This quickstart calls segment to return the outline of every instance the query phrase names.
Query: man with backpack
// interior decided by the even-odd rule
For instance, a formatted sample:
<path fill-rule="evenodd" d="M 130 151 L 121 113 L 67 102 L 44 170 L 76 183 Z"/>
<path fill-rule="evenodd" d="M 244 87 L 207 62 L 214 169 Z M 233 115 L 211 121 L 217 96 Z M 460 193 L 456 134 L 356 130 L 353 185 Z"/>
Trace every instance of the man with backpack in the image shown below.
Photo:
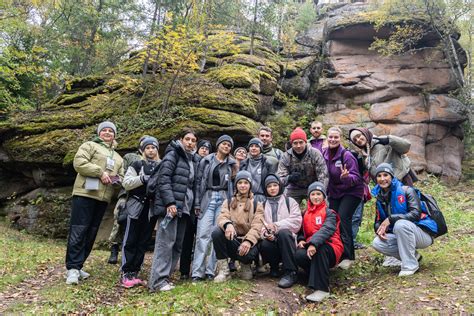
<path fill-rule="evenodd" d="M 376 217 L 374 225 L 374 229 L 377 235 L 373 241 L 372 245 L 375 250 L 385 255 L 394 257 L 401 260 L 401 269 L 398 275 L 401 277 L 413 275 L 419 268 L 419 263 L 423 257 L 416 250 L 426 248 L 433 243 L 433 237 L 439 235 L 438 224 L 426 212 L 422 212 L 422 206 L 418 194 L 414 188 L 403 185 L 400 180 L 395 177 L 394 171 L 391 165 L 387 163 L 382 163 L 375 170 L 377 184 L 372 191 L 373 196 L 377 198 L 376 207 Z"/>

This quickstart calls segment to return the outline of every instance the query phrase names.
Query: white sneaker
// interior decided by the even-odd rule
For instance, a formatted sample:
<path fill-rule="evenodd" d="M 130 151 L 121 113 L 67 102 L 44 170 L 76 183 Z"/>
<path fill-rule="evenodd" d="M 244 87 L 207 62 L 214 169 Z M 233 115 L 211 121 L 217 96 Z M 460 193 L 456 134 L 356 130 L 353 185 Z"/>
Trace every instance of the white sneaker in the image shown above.
<path fill-rule="evenodd" d="M 401 270 L 398 275 L 400 277 L 410 276 L 414 274 L 415 274 L 416 271 L 418 271 L 419 268 L 417 268 L 414 270 Z"/>
<path fill-rule="evenodd" d="M 79 269 L 79 275 L 80 279 L 84 280 L 90 277 L 90 274 L 81 269 L 80 271 Z"/>
<path fill-rule="evenodd" d="M 394 257 L 389 256 L 385 256 L 385 259 L 383 263 L 382 264 L 383 267 L 400 267 L 402 263 L 401 262 L 401 261 Z"/>
<path fill-rule="evenodd" d="M 318 290 L 307 296 L 306 297 L 307 300 L 309 301 L 316 302 L 320 302 L 330 296 L 330 294 L 331 293 Z"/>
<path fill-rule="evenodd" d="M 342 260 L 339 264 L 338 267 L 344 270 L 345 270 L 349 269 L 354 262 L 353 260 L 346 259 Z"/>
<path fill-rule="evenodd" d="M 70 285 L 77 284 L 79 283 L 80 271 L 76 269 L 70 269 L 68 270 L 67 271 L 66 280 L 66 284 Z"/>
<path fill-rule="evenodd" d="M 175 288 L 176 287 L 168 283 L 165 284 L 159 288 L 159 290 L 160 292 L 169 291 Z"/>

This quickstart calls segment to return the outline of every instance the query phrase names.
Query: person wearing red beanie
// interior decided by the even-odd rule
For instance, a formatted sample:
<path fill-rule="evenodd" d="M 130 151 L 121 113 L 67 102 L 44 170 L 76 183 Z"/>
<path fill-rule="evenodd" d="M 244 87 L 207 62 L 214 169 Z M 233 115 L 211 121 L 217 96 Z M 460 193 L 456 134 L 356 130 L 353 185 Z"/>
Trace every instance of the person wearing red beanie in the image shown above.
<path fill-rule="evenodd" d="M 290 135 L 291 148 L 284 153 L 280 161 L 278 168 L 278 175 L 283 183 L 286 187 L 286 195 L 295 199 L 298 203 L 307 198 L 307 189 L 310 184 L 316 181 L 322 182 L 326 187 L 328 183 L 328 173 L 325 161 L 320 152 L 307 144 L 307 136 L 305 132 L 301 127 L 296 127 Z"/>

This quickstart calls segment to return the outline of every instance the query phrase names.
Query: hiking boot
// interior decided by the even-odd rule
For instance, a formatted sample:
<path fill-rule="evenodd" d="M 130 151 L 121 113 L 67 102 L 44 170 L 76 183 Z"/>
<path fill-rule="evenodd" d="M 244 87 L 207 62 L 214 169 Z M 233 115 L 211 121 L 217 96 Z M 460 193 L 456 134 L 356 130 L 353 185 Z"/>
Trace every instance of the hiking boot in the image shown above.
<path fill-rule="evenodd" d="M 80 272 L 76 269 L 69 269 L 68 271 L 67 269 L 66 280 L 66 284 L 70 285 L 74 285 L 79 283 Z"/>
<path fill-rule="evenodd" d="M 237 266 L 236 268 L 235 260 L 231 259 L 228 264 L 228 267 L 230 272 L 234 272 L 237 271 Z"/>
<path fill-rule="evenodd" d="M 240 275 L 241 279 L 246 280 L 250 280 L 253 278 L 253 274 L 251 264 L 243 264 L 242 262 L 241 266 Z"/>
<path fill-rule="evenodd" d="M 410 276 L 414 274 L 418 271 L 419 268 L 417 268 L 413 270 L 401 270 L 398 275 L 400 277 Z"/>
<path fill-rule="evenodd" d="M 119 245 L 117 244 L 112 244 L 111 249 L 110 258 L 109 256 L 108 263 L 111 264 L 117 264 L 118 260 Z"/>
<path fill-rule="evenodd" d="M 401 261 L 394 257 L 389 256 L 385 256 L 385 259 L 383 263 L 382 264 L 383 267 L 400 267 L 401 265 Z"/>
<path fill-rule="evenodd" d="M 339 264 L 338 267 L 344 270 L 345 270 L 349 269 L 354 262 L 353 260 L 346 259 L 342 260 Z"/>
<path fill-rule="evenodd" d="M 290 271 L 292 272 L 287 273 L 282 277 L 278 283 L 278 287 L 283 288 L 289 288 L 293 286 L 297 281 L 297 273 L 294 271 Z"/>
<path fill-rule="evenodd" d="M 79 276 L 81 280 L 84 280 L 90 277 L 90 274 L 81 269 L 80 271 L 79 269 Z"/>
<path fill-rule="evenodd" d="M 121 280 L 121 286 L 125 288 L 131 288 L 137 285 L 135 280 L 134 277 L 133 273 L 123 273 Z"/>
<path fill-rule="evenodd" d="M 219 283 L 224 282 L 231 278 L 230 273 L 229 264 L 228 264 L 226 259 L 222 259 L 217 261 L 218 270 L 218 274 L 217 275 L 214 279 L 214 282 Z"/>
<path fill-rule="evenodd" d="M 329 297 L 330 294 L 331 293 L 318 290 L 307 296 L 306 297 L 307 300 L 313 302 L 320 302 L 324 300 L 325 298 Z"/>

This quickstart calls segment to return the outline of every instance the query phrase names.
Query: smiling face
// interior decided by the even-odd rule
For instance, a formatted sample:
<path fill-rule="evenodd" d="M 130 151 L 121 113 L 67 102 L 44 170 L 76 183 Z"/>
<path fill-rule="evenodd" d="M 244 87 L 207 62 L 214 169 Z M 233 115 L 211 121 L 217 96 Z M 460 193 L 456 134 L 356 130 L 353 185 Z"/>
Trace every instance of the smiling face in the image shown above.
<path fill-rule="evenodd" d="M 269 183 L 266 187 L 267 193 L 270 197 L 274 197 L 277 196 L 280 190 L 278 183 L 274 182 L 273 183 Z"/>
<path fill-rule="evenodd" d="M 242 179 L 238 181 L 236 187 L 237 185 L 237 190 L 240 194 L 245 195 L 249 193 L 250 188 L 250 184 L 247 180 L 243 179 Z"/>
<path fill-rule="evenodd" d="M 311 124 L 310 131 L 313 137 L 317 139 L 318 138 L 320 137 L 323 131 L 322 123 L 318 122 L 314 122 Z"/>
<path fill-rule="evenodd" d="M 328 133 L 327 139 L 329 147 L 330 148 L 338 148 L 341 142 L 341 136 L 339 132 L 335 130 L 330 130 Z"/>
<path fill-rule="evenodd" d="M 313 190 L 310 194 L 310 200 L 313 205 L 317 205 L 321 204 L 324 200 L 324 196 L 322 192 L 318 190 Z"/>
<path fill-rule="evenodd" d="M 353 143 L 354 143 L 359 147 L 365 147 L 367 143 L 367 141 L 366 137 L 362 134 L 356 134 L 352 139 Z"/>
<path fill-rule="evenodd" d="M 247 158 L 247 152 L 244 148 L 240 148 L 240 149 L 236 151 L 235 156 L 235 158 L 239 161 L 241 161 Z"/>
<path fill-rule="evenodd" d="M 379 186 L 385 191 L 388 191 L 389 187 L 390 188 L 392 180 L 392 176 L 389 173 L 385 172 L 381 171 L 383 172 L 379 172 L 376 176 L 376 181 Z"/>
<path fill-rule="evenodd" d="M 272 142 L 272 136 L 271 132 L 263 130 L 261 130 L 258 135 L 258 137 L 262 142 L 264 146 L 267 146 L 271 144 Z"/>
<path fill-rule="evenodd" d="M 101 138 L 104 142 L 108 143 L 112 143 L 115 138 L 115 134 L 112 128 L 111 128 L 105 127 L 107 128 L 103 128 L 99 133 L 99 138 Z"/>

